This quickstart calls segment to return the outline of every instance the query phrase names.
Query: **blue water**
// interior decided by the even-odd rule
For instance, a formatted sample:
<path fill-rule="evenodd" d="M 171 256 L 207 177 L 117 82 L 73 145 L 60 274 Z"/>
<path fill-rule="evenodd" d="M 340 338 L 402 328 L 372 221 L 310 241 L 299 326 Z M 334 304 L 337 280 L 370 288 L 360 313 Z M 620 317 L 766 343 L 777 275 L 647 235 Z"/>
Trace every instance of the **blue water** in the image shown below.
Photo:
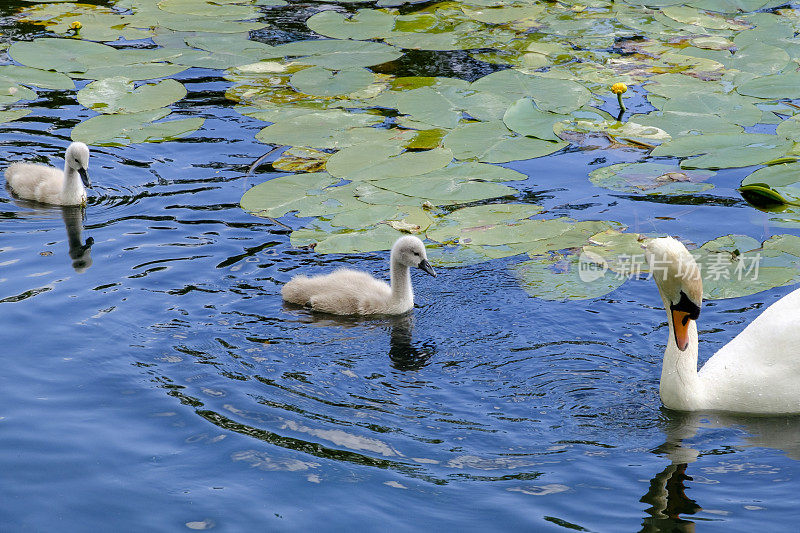
<path fill-rule="evenodd" d="M 683 415 L 662 409 L 657 391 L 666 331 L 664 311 L 653 282 L 633 279 L 608 296 L 591 301 L 553 302 L 527 297 L 509 267 L 523 257 L 458 268 L 437 268 L 438 278 L 414 277 L 418 305 L 410 316 L 393 319 L 338 319 L 282 306 L 279 287 L 293 275 L 348 265 L 384 276 L 387 253 L 324 256 L 291 247 L 284 226 L 243 213 L 237 202 L 246 188 L 277 175 L 266 168 L 246 179 L 248 165 L 269 149 L 252 138 L 264 124 L 239 115 L 220 97 L 227 85 L 215 72 L 194 69 L 180 76 L 192 94 L 180 107 L 185 114 L 207 117 L 203 130 L 173 143 L 93 149 L 90 171 L 95 187 L 85 214 L 32 206 L 0 196 L 0 522 L 4 531 L 243 531 L 370 530 L 413 531 L 436 526 L 445 531 L 791 531 L 800 517 L 800 419 L 724 417 L 711 414 Z M 531 177 L 517 184 L 521 197 L 545 205 L 549 216 L 619 220 L 635 231 L 669 233 L 697 243 L 731 232 L 762 238 L 792 230 L 770 227 L 763 215 L 742 204 L 734 189 L 749 169 L 720 172 L 704 203 L 692 198 L 642 200 L 591 186 L 586 176 L 594 166 L 639 158 L 641 152 L 570 152 L 509 165 Z M 36 157 L 59 165 L 72 126 L 92 113 L 44 91 L 29 117 L 0 127 L 0 164 Z M 747 297 L 705 303 L 701 322 L 701 360 L 730 340 L 767 305 L 794 289 L 782 287 Z M 297 227 L 303 222 L 289 217 L 280 222 Z"/>

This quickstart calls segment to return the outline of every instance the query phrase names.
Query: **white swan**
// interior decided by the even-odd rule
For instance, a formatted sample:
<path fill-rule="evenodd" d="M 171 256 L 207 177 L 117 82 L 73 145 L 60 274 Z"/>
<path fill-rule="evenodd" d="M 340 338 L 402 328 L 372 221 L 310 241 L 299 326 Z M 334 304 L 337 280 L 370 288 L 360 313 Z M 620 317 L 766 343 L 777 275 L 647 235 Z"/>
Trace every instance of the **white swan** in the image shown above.
<path fill-rule="evenodd" d="M 709 410 L 761 414 L 777 414 L 800 413 L 800 289 L 794 291 L 771 305 L 736 337 L 712 356 L 698 372 L 698 335 L 695 321 L 699 316 L 702 299 L 702 282 L 699 269 L 694 259 L 682 243 L 669 237 L 651 240 L 646 247 L 648 260 L 667 312 L 670 336 L 665 350 L 660 383 L 660 397 L 665 407 L 685 411 Z"/>
<path fill-rule="evenodd" d="M 436 275 L 427 258 L 424 243 L 418 238 L 410 235 L 399 238 L 392 248 L 390 256 L 390 271 L 391 285 L 376 279 L 367 273 L 348 269 L 340 269 L 329 274 L 311 277 L 302 275 L 296 276 L 286 283 L 282 289 L 282 297 L 286 302 L 310 306 L 313 310 L 342 315 L 401 314 L 410 310 L 413 306 L 413 295 L 409 267 L 417 267 L 435 277 Z"/>
<path fill-rule="evenodd" d="M 74 205 L 86 205 L 86 192 L 84 187 L 92 187 L 87 173 L 89 158 L 89 149 L 84 143 L 74 142 L 66 149 L 64 171 L 44 165 L 27 163 L 15 163 L 9 166 L 5 172 L 6 183 L 13 193 L 22 198 L 48 204 L 69 206 Z"/>

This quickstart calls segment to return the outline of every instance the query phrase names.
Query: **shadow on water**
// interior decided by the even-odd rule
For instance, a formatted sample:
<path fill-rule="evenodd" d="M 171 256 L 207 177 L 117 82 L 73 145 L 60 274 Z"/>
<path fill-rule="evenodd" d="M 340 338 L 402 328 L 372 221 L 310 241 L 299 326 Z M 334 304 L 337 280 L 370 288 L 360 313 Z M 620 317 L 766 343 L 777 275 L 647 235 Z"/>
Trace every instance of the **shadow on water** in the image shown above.
<path fill-rule="evenodd" d="M 742 431 L 746 447 L 768 448 L 780 451 L 791 459 L 800 460 L 800 416 L 763 417 L 743 416 L 716 413 L 710 414 L 668 412 L 669 418 L 662 428 L 665 433 L 666 441 L 652 452 L 669 460 L 670 464 L 652 478 L 648 492 L 639 501 L 651 505 L 646 511 L 648 515 L 642 522 L 641 531 L 646 533 L 661 532 L 695 532 L 695 522 L 687 518 L 703 511 L 702 502 L 697 502 L 686 494 L 693 480 L 690 466 L 705 454 L 686 441 L 696 436 L 701 429 L 734 429 Z M 707 453 L 714 454 L 719 452 L 713 450 Z"/>

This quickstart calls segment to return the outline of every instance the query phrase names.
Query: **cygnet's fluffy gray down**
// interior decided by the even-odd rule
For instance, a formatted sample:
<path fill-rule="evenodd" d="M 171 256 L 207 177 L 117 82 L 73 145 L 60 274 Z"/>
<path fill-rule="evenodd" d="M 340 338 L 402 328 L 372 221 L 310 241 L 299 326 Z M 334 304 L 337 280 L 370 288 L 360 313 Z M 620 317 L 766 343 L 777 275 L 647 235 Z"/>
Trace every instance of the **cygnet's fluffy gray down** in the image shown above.
<path fill-rule="evenodd" d="M 401 314 L 410 310 L 413 306 L 413 293 L 410 276 L 409 267 L 417 267 L 434 277 L 436 274 L 427 260 L 424 244 L 415 236 L 404 236 L 397 240 L 392 249 L 390 257 L 390 267 L 391 285 L 376 279 L 367 273 L 348 269 L 340 269 L 329 274 L 310 277 L 302 275 L 296 276 L 283 286 L 282 293 L 283 299 L 288 302 L 311 307 L 315 311 L 344 315 Z"/>
<path fill-rule="evenodd" d="M 89 156 L 89 149 L 84 143 L 74 142 L 66 149 L 64 171 L 44 165 L 25 163 L 15 163 L 9 166 L 4 173 L 7 185 L 15 195 L 22 198 L 52 205 L 84 205 L 86 201 L 86 192 L 84 187 L 91 187 L 87 172 Z"/>

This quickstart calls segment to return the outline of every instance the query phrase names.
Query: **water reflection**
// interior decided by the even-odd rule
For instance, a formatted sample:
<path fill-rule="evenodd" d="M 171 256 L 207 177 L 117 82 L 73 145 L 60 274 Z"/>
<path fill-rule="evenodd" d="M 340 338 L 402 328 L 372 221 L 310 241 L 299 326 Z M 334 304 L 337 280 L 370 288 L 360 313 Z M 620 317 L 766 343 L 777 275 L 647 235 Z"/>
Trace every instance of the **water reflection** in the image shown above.
<path fill-rule="evenodd" d="M 69 249 L 69 255 L 72 260 L 72 266 L 75 271 L 79 273 L 85 272 L 92 264 L 91 251 L 91 247 L 94 243 L 94 238 L 88 237 L 84 243 L 82 239 L 83 223 L 85 219 L 85 211 L 83 207 L 77 206 L 61 207 L 62 214 L 62 218 L 64 222 L 67 234 Z"/>
<path fill-rule="evenodd" d="M 701 456 L 701 452 L 685 441 L 695 436 L 700 429 L 741 429 L 746 447 L 756 447 L 769 448 L 781 451 L 794 460 L 800 460 L 800 416 L 764 417 L 750 417 L 724 414 L 670 413 L 670 417 L 663 428 L 666 435 L 666 441 L 653 452 L 670 460 L 670 464 L 651 479 L 649 489 L 640 501 L 651 505 L 646 511 L 648 515 L 642 522 L 642 532 L 695 532 L 695 524 L 685 516 L 694 515 L 703 510 L 700 504 L 686 495 L 687 483 L 694 480 L 686 470 Z M 713 450 L 708 453 L 718 453 Z"/>
<path fill-rule="evenodd" d="M 308 311 L 302 318 L 303 322 L 317 326 L 327 326 L 381 328 L 389 327 L 389 349 L 388 354 L 391 366 L 396 370 L 405 371 L 414 371 L 419 370 L 430 364 L 431 360 L 436 353 L 436 344 L 431 339 L 424 342 L 414 342 L 413 333 L 415 317 L 413 311 L 399 316 L 362 317 L 352 316 L 342 316 Z M 284 309 L 289 311 L 303 309 L 299 306 L 284 302 Z"/>
<path fill-rule="evenodd" d="M 55 206 L 18 198 L 9 195 L 14 204 L 25 210 L 22 214 L 25 216 L 47 218 L 53 218 L 60 213 L 65 226 L 68 245 L 68 254 L 72 261 L 72 268 L 79 273 L 83 273 L 92 265 L 91 248 L 95 240 L 89 236 L 84 242 L 82 235 L 86 213 L 85 208 L 81 206 Z"/>

